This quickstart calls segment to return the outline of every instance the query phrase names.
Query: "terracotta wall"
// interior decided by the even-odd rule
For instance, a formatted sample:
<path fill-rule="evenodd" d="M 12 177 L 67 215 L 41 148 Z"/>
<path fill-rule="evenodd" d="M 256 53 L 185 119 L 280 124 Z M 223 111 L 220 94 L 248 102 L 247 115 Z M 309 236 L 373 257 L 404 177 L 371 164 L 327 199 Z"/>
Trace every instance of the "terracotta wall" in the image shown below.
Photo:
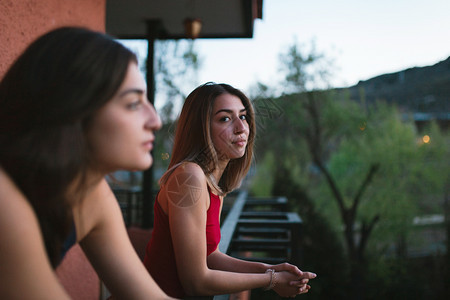
<path fill-rule="evenodd" d="M 90 28 L 94 30 L 105 31 L 105 16 L 106 0 L 0 0 L 0 78 L 2 78 L 7 69 L 14 60 L 32 40 L 53 28 L 68 25 L 76 25 Z"/>

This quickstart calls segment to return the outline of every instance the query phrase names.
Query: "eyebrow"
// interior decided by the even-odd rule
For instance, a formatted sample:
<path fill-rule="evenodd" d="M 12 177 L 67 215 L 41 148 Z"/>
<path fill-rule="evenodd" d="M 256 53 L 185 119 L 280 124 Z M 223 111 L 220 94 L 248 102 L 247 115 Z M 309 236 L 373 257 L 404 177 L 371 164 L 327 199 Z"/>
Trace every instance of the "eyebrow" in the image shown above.
<path fill-rule="evenodd" d="M 218 110 L 215 114 L 216 115 L 222 112 L 231 113 L 233 113 L 233 110 L 229 109 L 220 109 L 222 110 Z M 245 112 L 246 112 L 246 111 L 245 107 L 244 109 L 242 109 L 239 111 L 240 113 Z"/>
<path fill-rule="evenodd" d="M 141 95 L 145 93 L 146 92 L 142 89 L 136 88 L 133 88 L 125 90 L 121 92 L 120 92 L 118 96 L 121 97 L 123 97 L 127 95 L 128 94 L 133 94 L 133 93 Z"/>

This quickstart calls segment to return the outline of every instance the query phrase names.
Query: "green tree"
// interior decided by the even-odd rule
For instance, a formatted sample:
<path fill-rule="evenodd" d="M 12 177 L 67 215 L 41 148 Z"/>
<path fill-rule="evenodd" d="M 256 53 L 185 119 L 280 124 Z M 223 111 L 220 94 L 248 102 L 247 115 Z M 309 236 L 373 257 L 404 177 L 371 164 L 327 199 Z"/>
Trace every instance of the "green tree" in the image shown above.
<path fill-rule="evenodd" d="M 420 213 L 431 213 L 437 210 L 437 204 L 431 205 L 428 200 L 432 194 L 444 194 L 446 167 L 436 166 L 434 162 L 447 161 L 448 153 L 438 129 L 434 127 L 434 143 L 417 143 L 418 134 L 413 122 L 403 120 L 395 107 L 384 104 L 381 100 L 371 107 L 365 107 L 364 99 L 350 99 L 345 91 L 321 90 L 308 90 L 308 81 L 318 77 L 302 75 L 305 70 L 303 65 L 312 66 L 315 59 L 320 60 L 322 56 L 313 54 L 307 55 L 299 53 L 297 47 L 291 47 L 283 60 L 284 68 L 290 70 L 285 81 L 289 91 L 296 90 L 301 93 L 285 95 L 276 99 L 265 99 L 282 112 L 281 117 L 269 119 L 270 126 L 264 126 L 262 135 L 258 132 L 258 156 L 272 155 L 275 175 L 289 169 L 290 176 L 308 198 L 313 200 L 316 209 L 336 228 L 342 228 L 343 241 L 346 247 L 350 278 L 354 298 L 360 298 L 368 294 L 366 282 L 369 268 L 369 258 L 382 254 L 398 256 L 406 256 L 408 236 L 411 232 L 412 218 Z M 428 210 L 419 210 L 426 202 Z M 261 99 L 255 99 L 256 105 L 265 101 Z M 390 253 L 393 244 L 395 251 Z"/>
<path fill-rule="evenodd" d="M 196 47 L 195 40 L 180 40 L 178 41 L 157 41 L 155 51 L 155 69 L 157 100 L 164 104 L 160 105 L 159 113 L 163 122 L 163 126 L 156 136 L 156 146 L 153 152 L 155 159 L 154 167 L 156 174 L 155 178 L 159 179 L 169 164 L 173 143 L 175 125 L 176 119 L 184 101 L 187 96 L 198 84 L 197 74 L 201 68 L 202 60 L 197 51 Z"/>
<path fill-rule="evenodd" d="M 163 41 L 156 42 L 155 67 L 156 90 L 159 98 L 164 103 L 160 112 L 161 117 L 166 121 L 172 121 L 176 118 L 184 100 L 187 96 L 198 84 L 197 76 L 202 64 L 202 60 L 199 55 L 196 48 L 195 40 Z"/>
<path fill-rule="evenodd" d="M 315 41 L 313 39 L 309 45 L 298 44 L 295 42 L 289 47 L 285 53 L 281 53 L 279 57 L 281 65 L 280 66 L 280 71 L 285 74 L 285 78 L 281 85 L 286 94 L 298 93 L 313 90 L 329 88 L 329 79 L 332 74 L 333 68 L 333 61 L 327 58 L 324 53 L 317 52 Z"/>

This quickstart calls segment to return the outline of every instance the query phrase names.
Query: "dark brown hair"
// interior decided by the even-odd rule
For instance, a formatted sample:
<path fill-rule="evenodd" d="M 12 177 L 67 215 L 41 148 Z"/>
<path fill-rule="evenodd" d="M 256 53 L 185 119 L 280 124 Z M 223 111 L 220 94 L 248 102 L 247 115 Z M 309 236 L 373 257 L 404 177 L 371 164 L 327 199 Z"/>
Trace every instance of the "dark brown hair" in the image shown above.
<path fill-rule="evenodd" d="M 119 43 L 104 34 L 81 28 L 66 27 L 54 30 L 42 36 L 32 43 L 8 70 L 0 84 L 0 165 L 11 177 L 33 207 L 39 220 L 48 254 L 53 266 L 59 263 L 62 244 L 73 222 L 71 208 L 76 195 L 67 195 L 68 188 L 76 179 L 83 178 L 90 161 L 89 146 L 86 140 L 86 131 L 95 112 L 112 98 L 124 80 L 129 63 L 136 60 L 134 54 Z M 85 188 L 83 180 L 81 180 L 80 193 Z"/>

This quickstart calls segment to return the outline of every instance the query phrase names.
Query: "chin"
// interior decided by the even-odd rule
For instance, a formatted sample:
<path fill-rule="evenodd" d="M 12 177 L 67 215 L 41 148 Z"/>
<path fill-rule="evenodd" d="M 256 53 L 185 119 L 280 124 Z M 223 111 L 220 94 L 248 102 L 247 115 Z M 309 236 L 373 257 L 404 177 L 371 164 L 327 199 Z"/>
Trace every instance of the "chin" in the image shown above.
<path fill-rule="evenodd" d="M 245 153 L 241 153 L 243 154 L 236 154 L 231 156 L 230 159 L 234 159 L 232 160 L 236 159 L 239 159 L 243 157 Z"/>
<path fill-rule="evenodd" d="M 143 171 L 149 169 L 152 165 L 152 161 L 149 162 L 149 163 L 142 166 L 141 167 L 139 170 Z"/>
<path fill-rule="evenodd" d="M 150 159 L 148 160 L 147 160 L 135 165 L 131 168 L 128 169 L 132 169 L 134 171 L 144 171 L 151 167 L 154 160 Z"/>

